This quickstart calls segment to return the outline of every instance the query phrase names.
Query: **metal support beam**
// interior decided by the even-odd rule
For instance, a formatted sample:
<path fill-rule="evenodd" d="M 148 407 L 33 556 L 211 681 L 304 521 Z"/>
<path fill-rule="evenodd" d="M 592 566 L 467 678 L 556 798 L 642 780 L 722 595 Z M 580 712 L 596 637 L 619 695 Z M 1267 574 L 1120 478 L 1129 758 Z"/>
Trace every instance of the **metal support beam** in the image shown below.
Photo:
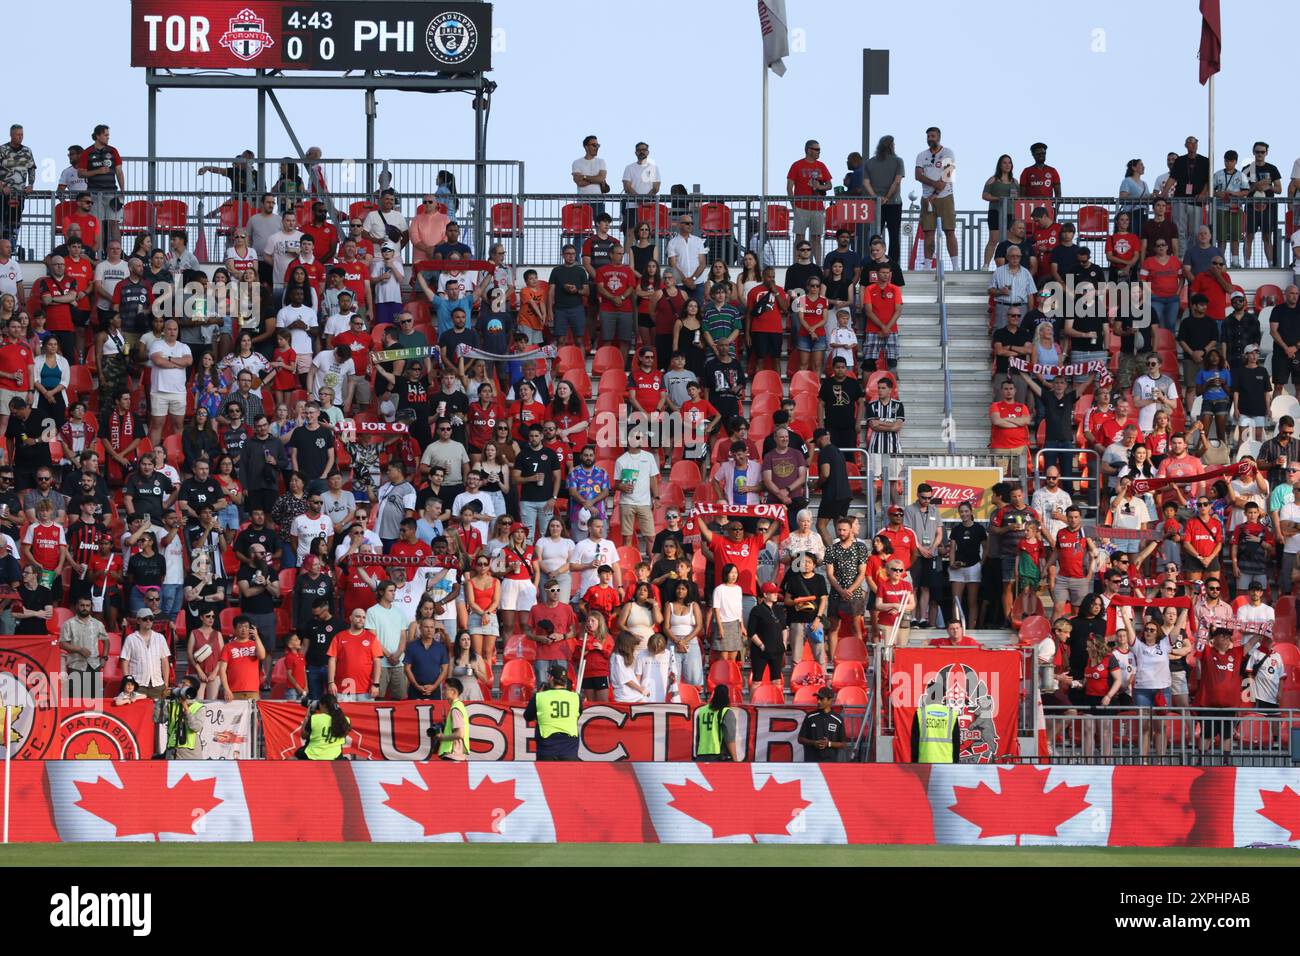
<path fill-rule="evenodd" d="M 365 174 L 367 194 L 373 194 L 375 190 L 375 127 L 377 116 L 377 98 L 375 89 L 366 89 L 365 94 L 366 138 L 366 169 Z"/>
<path fill-rule="evenodd" d="M 385 75 L 363 74 L 344 76 L 321 76 L 287 75 L 260 70 L 257 75 L 162 73 L 156 70 L 145 79 L 148 85 L 160 88 L 255 89 L 365 90 L 369 89 L 420 92 L 470 92 L 482 89 L 481 78 L 472 76 L 406 75 Z"/>
<path fill-rule="evenodd" d="M 149 156 L 153 157 L 157 156 L 157 87 L 150 86 L 148 90 L 148 104 L 147 109 L 148 137 L 147 137 Z M 150 162 L 148 167 L 147 188 L 150 203 L 154 202 L 157 188 L 157 171 L 155 163 Z"/>
<path fill-rule="evenodd" d="M 474 157 L 475 161 L 475 194 L 482 197 L 486 192 L 486 143 L 488 99 L 490 94 L 481 82 L 474 96 L 474 115 L 475 137 Z M 485 203 L 481 200 L 475 204 L 474 223 L 474 249 L 480 250 L 480 254 L 486 254 L 484 210 Z"/>
<path fill-rule="evenodd" d="M 264 87 L 257 87 L 257 155 L 259 159 L 259 179 L 263 191 L 269 191 L 268 171 L 264 161 L 266 154 L 266 102 L 268 89 Z M 260 196 L 257 201 L 260 210 Z"/>
<path fill-rule="evenodd" d="M 303 163 L 307 162 L 304 149 L 297 137 L 288 119 L 286 114 L 273 90 L 267 90 L 266 94 L 275 110 L 298 156 Z"/>

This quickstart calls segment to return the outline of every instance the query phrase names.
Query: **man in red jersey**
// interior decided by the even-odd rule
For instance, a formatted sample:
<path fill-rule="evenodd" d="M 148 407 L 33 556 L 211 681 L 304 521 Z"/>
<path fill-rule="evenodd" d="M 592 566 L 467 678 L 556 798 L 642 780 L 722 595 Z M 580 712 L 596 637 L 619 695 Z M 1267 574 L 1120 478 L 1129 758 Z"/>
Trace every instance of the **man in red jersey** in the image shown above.
<path fill-rule="evenodd" d="M 714 569 L 715 586 L 723 582 L 723 571 L 727 564 L 734 564 L 739 572 L 737 583 L 743 591 L 742 607 L 744 620 L 748 620 L 748 616 L 757 603 L 758 597 L 757 569 L 759 556 L 768 540 L 779 532 L 783 524 L 778 521 L 768 521 L 766 533 L 746 535 L 743 524 L 733 517 L 726 525 L 726 536 L 716 534 L 705 521 L 698 522 L 703 544 L 711 552 Z"/>
<path fill-rule="evenodd" d="M 1233 628 L 1220 626 L 1213 629 L 1210 636 L 1210 645 L 1198 652 L 1199 682 L 1196 702 L 1198 707 L 1207 709 L 1201 713 L 1202 751 L 1207 755 L 1211 750 L 1216 736 L 1221 739 L 1222 752 L 1225 756 L 1231 751 L 1232 725 L 1229 715 L 1218 715 L 1214 709 L 1225 708 L 1239 708 L 1248 705 L 1248 696 L 1243 689 L 1245 647 L 1233 645 Z"/>
<path fill-rule="evenodd" d="M 794 210 L 793 226 L 796 243 L 806 235 L 812 245 L 813 261 L 820 262 L 825 231 L 825 218 L 824 203 L 819 197 L 826 195 L 834 185 L 830 171 L 820 160 L 821 146 L 816 140 L 810 140 L 805 143 L 804 157 L 794 162 L 787 173 L 787 195 L 792 198 Z"/>
<path fill-rule="evenodd" d="M 610 261 L 596 270 L 596 290 L 600 300 L 601 344 L 622 343 L 629 346 L 634 342 L 636 334 L 636 316 L 630 301 L 637 281 L 636 275 L 629 266 L 624 264 L 624 251 L 622 245 L 616 242 L 610 252 Z"/>
<path fill-rule="evenodd" d="M 892 283 L 892 267 L 883 264 L 877 270 L 877 281 L 866 287 L 863 297 L 863 305 L 867 323 L 867 335 L 863 351 L 864 367 L 874 369 L 876 358 L 884 351 L 889 369 L 895 369 L 898 363 L 898 330 L 903 311 L 903 298 L 900 288 Z"/>
<path fill-rule="evenodd" d="M 34 359 L 32 349 L 22 340 L 22 323 L 17 317 L 10 319 L 3 331 L 4 337 L 0 347 L 0 435 L 5 434 L 8 426 L 10 401 L 14 398 L 25 398 L 31 386 L 31 371 Z"/>
<path fill-rule="evenodd" d="M 328 676 L 327 691 L 335 694 L 341 702 L 371 701 L 378 692 L 383 649 L 378 637 L 371 631 L 365 629 L 366 609 L 353 609 L 349 617 L 349 629 L 335 635 L 328 651 Z"/>
<path fill-rule="evenodd" d="M 989 448 L 1000 455 L 1023 456 L 1028 451 L 1031 415 L 1027 406 L 1015 400 L 1015 383 L 1008 377 L 1000 383 L 1001 399 L 991 404 L 989 411 L 991 426 Z"/>
<path fill-rule="evenodd" d="M 289 263 L 285 272 L 287 277 L 296 267 L 301 266 L 307 273 L 309 283 L 315 292 L 318 303 L 323 292 L 326 268 L 324 264 L 316 253 L 314 238 L 305 232 L 299 242 L 299 255 Z"/>
<path fill-rule="evenodd" d="M 1023 169 L 1020 178 L 1020 195 L 1024 198 L 1060 198 L 1062 194 L 1060 173 L 1053 167 L 1046 164 L 1047 145 L 1038 141 L 1030 147 L 1031 154 L 1034 160 L 1033 164 Z"/>
<path fill-rule="evenodd" d="M 224 700 L 258 700 L 261 683 L 261 662 L 268 656 L 261 636 L 255 630 L 250 619 L 244 615 L 238 615 L 233 624 L 233 639 L 224 646 L 220 656 L 219 676 Z"/>
<path fill-rule="evenodd" d="M 652 416 L 665 409 L 667 399 L 667 394 L 663 387 L 662 373 L 655 367 L 656 353 L 653 348 L 643 348 L 639 353 L 637 366 L 633 368 L 631 376 L 631 388 L 628 394 L 628 402 L 633 412 L 641 412 L 648 416 Z"/>
<path fill-rule="evenodd" d="M 919 543 L 915 534 L 912 530 L 904 526 L 905 508 L 894 504 L 888 510 L 888 525 L 878 533 L 889 540 L 893 548 L 892 555 L 900 560 L 906 568 L 911 568 L 919 552 Z"/>
<path fill-rule="evenodd" d="M 1195 581 L 1218 576 L 1220 571 L 1220 555 L 1224 546 L 1223 524 L 1212 512 L 1212 503 L 1207 497 L 1201 496 L 1196 499 L 1196 515 L 1189 519 L 1184 528 L 1183 540 L 1184 558 L 1184 575 L 1189 580 Z"/>
<path fill-rule="evenodd" d="M 399 538 L 393 543 L 389 553 L 392 557 L 405 558 L 415 558 L 422 560 L 432 557 L 432 548 L 417 536 L 417 523 L 415 519 L 407 517 L 401 520 L 399 527 Z M 407 567 L 408 578 L 414 579 L 415 574 L 415 567 Z"/>
<path fill-rule="evenodd" d="M 313 240 L 315 258 L 323 263 L 334 259 L 338 250 L 338 232 L 335 226 L 328 221 L 326 204 L 318 200 L 312 203 L 311 212 L 311 222 L 299 227 L 305 237 L 310 236 Z"/>
<path fill-rule="evenodd" d="M 1157 472 L 1157 477 L 1183 479 L 1201 474 L 1204 470 L 1201 460 L 1191 455 L 1188 451 L 1186 437 L 1176 433 L 1170 440 L 1170 449 Z M 1204 492 L 1204 483 L 1193 483 L 1188 485 L 1184 482 L 1168 485 L 1161 495 L 1160 506 L 1172 500 L 1181 507 L 1186 507 L 1188 502 L 1187 495 L 1198 495 Z M 1182 489 L 1187 486 L 1186 496 Z"/>
<path fill-rule="evenodd" d="M 105 239 L 115 239 L 119 237 L 123 205 L 118 194 L 126 188 L 121 156 L 115 148 L 109 145 L 110 129 L 107 125 L 99 124 L 92 131 L 93 143 L 82 152 L 77 162 L 78 175 L 86 180 L 86 191 L 95 198 L 94 213 L 105 227 Z"/>
<path fill-rule="evenodd" d="M 58 338 L 62 354 L 72 363 L 75 352 L 75 341 L 72 309 L 81 296 L 74 280 L 67 276 L 64 257 L 52 256 L 48 261 L 49 273 L 37 280 L 34 286 L 34 293 L 41 302 L 45 312 L 46 320 L 45 328 Z"/>
<path fill-rule="evenodd" d="M 1083 528 L 1080 508 L 1072 505 L 1066 509 L 1066 525 L 1058 530 L 1053 544 L 1055 561 L 1049 566 L 1049 584 L 1054 604 L 1058 608 L 1067 601 L 1076 610 L 1085 596 L 1091 591 L 1091 582 L 1085 562 L 1085 555 L 1091 555 L 1093 567 L 1097 567 L 1099 560 L 1096 545 Z"/>
<path fill-rule="evenodd" d="M 1053 222 L 1051 210 L 1041 206 L 1034 209 L 1032 216 L 1034 226 L 1031 236 L 1038 265 L 1037 277 L 1040 284 L 1051 277 L 1052 254 L 1060 242 L 1060 224 Z"/>
<path fill-rule="evenodd" d="M 361 253 L 361 247 L 356 239 L 350 237 L 342 243 L 341 256 L 335 264 L 345 274 L 344 285 L 354 295 L 354 307 L 369 319 L 373 319 L 373 305 L 371 291 L 369 264 Z"/>
<path fill-rule="evenodd" d="M 63 232 L 68 243 L 72 241 L 74 225 L 88 253 L 92 254 L 99 246 L 101 224 L 92 211 L 94 199 L 89 193 L 84 192 L 79 195 L 75 210 L 67 214 L 64 218 Z"/>
<path fill-rule="evenodd" d="M 355 372 L 349 377 L 352 388 L 353 406 L 344 409 L 345 414 L 351 414 L 352 408 L 368 408 L 372 400 L 372 392 L 368 377 L 368 363 L 372 345 L 371 335 L 366 329 L 366 321 L 361 314 L 355 312 L 350 316 L 347 330 L 333 337 L 332 345 L 346 345 L 350 350 Z"/>

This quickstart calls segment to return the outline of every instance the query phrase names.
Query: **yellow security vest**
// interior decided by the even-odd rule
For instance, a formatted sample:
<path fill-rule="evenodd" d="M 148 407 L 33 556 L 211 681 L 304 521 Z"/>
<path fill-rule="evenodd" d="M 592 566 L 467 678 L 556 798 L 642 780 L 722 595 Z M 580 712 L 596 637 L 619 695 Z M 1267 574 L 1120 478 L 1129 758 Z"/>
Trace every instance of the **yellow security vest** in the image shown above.
<path fill-rule="evenodd" d="M 178 739 L 175 735 L 176 728 L 169 727 L 169 737 L 168 744 L 171 748 L 193 750 L 197 744 L 198 734 L 186 726 L 182 727 L 183 736 Z M 189 714 L 196 714 L 203 709 L 202 703 L 195 701 L 190 701 L 184 705 Z"/>
<path fill-rule="evenodd" d="M 337 760 L 341 756 L 346 739 L 332 736 L 331 731 L 332 718 L 329 714 L 317 712 L 311 715 L 309 725 L 309 739 L 305 747 L 307 758 L 313 760 Z"/>
<path fill-rule="evenodd" d="M 919 712 L 920 726 L 918 763 L 954 763 L 952 743 L 952 736 L 957 716 L 954 710 L 946 704 L 936 703 L 928 703 Z"/>
<path fill-rule="evenodd" d="M 718 711 L 709 706 L 704 706 L 697 709 L 695 717 L 696 731 L 696 755 L 701 756 L 714 756 L 722 753 L 723 745 L 722 724 L 730 710 L 729 706 Z"/>
<path fill-rule="evenodd" d="M 575 692 L 561 688 L 548 688 L 536 693 L 535 698 L 539 738 L 545 739 L 557 734 L 565 735 L 576 738 L 578 734 L 578 719 L 580 708 L 580 698 Z"/>
<path fill-rule="evenodd" d="M 463 729 L 461 735 L 464 753 L 468 756 L 470 752 L 469 733 L 469 722 L 467 710 L 461 701 L 457 700 L 450 705 L 444 720 L 442 735 L 446 738 L 440 742 L 438 753 L 439 756 L 451 753 L 454 748 L 455 742 L 452 738 L 454 731 L 452 717 L 454 712 L 459 711 L 462 717 Z"/>

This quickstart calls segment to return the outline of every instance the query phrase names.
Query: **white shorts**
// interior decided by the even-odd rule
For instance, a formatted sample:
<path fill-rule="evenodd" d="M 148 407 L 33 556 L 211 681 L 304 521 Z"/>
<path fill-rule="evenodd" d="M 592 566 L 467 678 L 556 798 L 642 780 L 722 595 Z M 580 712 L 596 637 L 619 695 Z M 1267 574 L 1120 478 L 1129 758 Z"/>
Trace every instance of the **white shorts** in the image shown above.
<path fill-rule="evenodd" d="M 971 566 L 955 569 L 950 567 L 949 572 L 949 576 L 950 582 L 961 583 L 981 583 L 982 565 L 977 564 Z"/>
<path fill-rule="evenodd" d="M 13 391 L 5 389 L 0 389 L 0 415 L 10 415 L 10 402 L 16 398 L 20 398 L 27 402 L 29 393 L 22 391 Z"/>
<path fill-rule="evenodd" d="M 151 416 L 160 417 L 168 414 L 178 417 L 184 417 L 186 410 L 186 396 L 182 393 L 158 392 L 152 392 L 150 396 L 150 404 Z"/>
<path fill-rule="evenodd" d="M 1243 415 L 1239 419 L 1239 427 L 1244 428 L 1256 427 L 1254 428 L 1264 429 L 1268 427 L 1269 421 L 1268 416 L 1261 416 L 1255 417 Z"/>
<path fill-rule="evenodd" d="M 514 611 L 530 611 L 536 603 L 537 591 L 531 580 L 504 579 L 501 583 L 501 600 L 500 609 Z"/>

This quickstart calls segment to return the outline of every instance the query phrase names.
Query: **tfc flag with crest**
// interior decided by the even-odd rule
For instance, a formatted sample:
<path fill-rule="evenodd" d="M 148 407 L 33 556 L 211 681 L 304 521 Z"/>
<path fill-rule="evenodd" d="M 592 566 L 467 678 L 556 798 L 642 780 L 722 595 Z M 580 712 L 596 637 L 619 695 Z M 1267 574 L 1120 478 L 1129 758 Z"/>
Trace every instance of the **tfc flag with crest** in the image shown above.
<path fill-rule="evenodd" d="M 960 763 L 989 763 L 1017 752 L 1018 709 L 1021 679 L 1021 655 L 1016 651 L 925 648 L 896 648 L 889 687 L 894 729 L 894 760 L 900 763 L 911 762 L 911 731 L 918 703 L 944 701 L 957 710 L 961 728 Z"/>

